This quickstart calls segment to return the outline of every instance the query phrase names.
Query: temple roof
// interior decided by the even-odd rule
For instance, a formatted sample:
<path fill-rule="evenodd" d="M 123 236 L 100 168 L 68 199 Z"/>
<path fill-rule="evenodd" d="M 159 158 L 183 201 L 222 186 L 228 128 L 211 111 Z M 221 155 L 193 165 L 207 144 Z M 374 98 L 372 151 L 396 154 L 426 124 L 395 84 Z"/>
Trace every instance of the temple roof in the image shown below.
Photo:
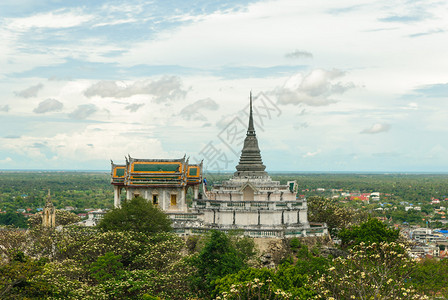
<path fill-rule="evenodd" d="M 126 158 L 126 164 L 122 165 L 115 164 L 111 160 L 111 184 L 124 187 L 128 186 L 151 187 L 159 186 L 160 187 L 181 187 L 189 185 L 197 185 L 202 183 L 202 170 L 203 166 L 202 162 L 195 164 L 189 164 L 189 160 L 185 157 L 178 159 L 142 159 L 134 158 L 129 155 Z"/>
<path fill-rule="evenodd" d="M 263 164 L 254 127 L 253 121 L 252 98 L 252 93 L 250 93 L 250 109 L 248 129 L 241 154 L 239 163 L 236 167 L 237 171 L 234 173 L 234 177 L 265 177 L 269 175 L 263 170 L 267 167 Z"/>

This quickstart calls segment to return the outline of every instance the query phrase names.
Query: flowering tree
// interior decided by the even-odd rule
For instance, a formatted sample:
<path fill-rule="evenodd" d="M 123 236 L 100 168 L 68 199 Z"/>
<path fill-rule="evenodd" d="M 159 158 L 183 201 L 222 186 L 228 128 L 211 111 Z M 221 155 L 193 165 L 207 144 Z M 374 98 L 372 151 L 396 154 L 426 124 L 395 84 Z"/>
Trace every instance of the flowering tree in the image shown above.
<path fill-rule="evenodd" d="M 11 226 L 2 226 L 0 229 L 0 260 L 4 260 L 9 261 L 12 257 L 18 251 L 24 251 L 27 247 L 27 232 L 24 230 L 18 229 Z"/>
<path fill-rule="evenodd" d="M 349 256 L 345 258 L 340 257 L 333 260 L 334 265 L 328 269 L 328 273 L 321 276 L 314 284 L 316 290 L 320 299 L 428 299 L 418 294 L 409 284 L 410 276 L 415 267 L 415 262 L 408 256 L 403 244 L 383 242 L 368 244 L 361 243 L 349 250 L 350 252 Z"/>
<path fill-rule="evenodd" d="M 55 213 L 55 225 L 57 226 L 61 225 L 63 226 L 76 223 L 81 221 L 81 218 L 77 215 L 71 212 L 62 210 L 56 210 Z M 34 227 L 42 225 L 42 212 L 32 215 L 28 220 L 28 224 L 30 227 Z"/>
<path fill-rule="evenodd" d="M 356 211 L 352 209 L 346 208 L 339 205 L 336 200 L 332 199 L 328 199 L 323 197 L 314 196 L 307 199 L 308 203 L 308 217 L 309 221 L 314 222 L 323 222 L 327 223 L 329 230 L 332 235 L 336 234 L 340 229 L 346 228 L 351 225 L 355 224 L 367 219 L 367 215 L 361 212 Z"/>

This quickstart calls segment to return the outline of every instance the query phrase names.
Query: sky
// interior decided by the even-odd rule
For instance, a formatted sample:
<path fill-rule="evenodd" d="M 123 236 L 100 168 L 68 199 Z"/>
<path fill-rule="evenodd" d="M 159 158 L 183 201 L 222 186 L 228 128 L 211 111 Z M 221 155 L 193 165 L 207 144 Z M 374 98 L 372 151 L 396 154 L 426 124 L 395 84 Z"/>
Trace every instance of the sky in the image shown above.
<path fill-rule="evenodd" d="M 277 1 L 159 1 L 14 0 L 0 2 L 0 170 L 23 169 L 66 170 L 109 170 L 111 158 L 115 163 L 124 163 L 126 155 L 136 158 L 188 158 L 191 164 L 203 160 L 207 171 L 235 171 L 248 122 L 249 96 L 253 95 L 255 127 L 266 171 L 363 172 L 448 172 L 448 1 L 349 0 Z"/>

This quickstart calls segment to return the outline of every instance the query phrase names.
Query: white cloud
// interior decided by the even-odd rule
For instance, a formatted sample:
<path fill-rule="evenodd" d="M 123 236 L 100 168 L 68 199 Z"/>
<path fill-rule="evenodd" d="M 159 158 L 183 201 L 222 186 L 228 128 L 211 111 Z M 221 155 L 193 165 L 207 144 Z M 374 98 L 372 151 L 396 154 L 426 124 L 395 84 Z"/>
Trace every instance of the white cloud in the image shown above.
<path fill-rule="evenodd" d="M 295 50 L 291 52 L 290 52 L 285 55 L 286 58 L 294 59 L 301 58 L 313 58 L 313 54 L 307 51 Z"/>
<path fill-rule="evenodd" d="M 412 102 L 407 105 L 408 106 L 403 107 L 403 109 L 408 110 L 417 110 L 419 106 L 418 103 Z"/>
<path fill-rule="evenodd" d="M 32 86 L 24 90 L 17 92 L 15 92 L 15 95 L 21 97 L 26 98 L 35 97 L 38 95 L 39 89 L 40 91 L 43 87 L 43 84 L 39 83 L 39 84 Z"/>
<path fill-rule="evenodd" d="M 9 163 L 13 161 L 10 157 L 6 157 L 5 159 L 0 160 L 1 165 L 2 164 L 6 164 Z"/>
<path fill-rule="evenodd" d="M 312 152 L 308 152 L 302 156 L 303 158 L 312 157 L 316 156 L 317 155 L 322 151 L 320 150 L 319 150 Z"/>
<path fill-rule="evenodd" d="M 137 104 L 133 103 L 135 104 L 130 104 L 128 105 L 123 109 L 128 110 L 131 112 L 137 112 L 140 108 L 144 106 L 146 104 L 141 103 Z"/>
<path fill-rule="evenodd" d="M 2 105 L 4 106 L 0 106 L 0 112 L 9 112 L 10 108 L 9 105 Z"/>
<path fill-rule="evenodd" d="M 391 127 L 389 124 L 383 123 L 375 123 L 377 124 L 373 124 L 370 128 L 367 128 L 361 131 L 362 134 L 375 134 L 389 131 Z"/>
<path fill-rule="evenodd" d="M 98 109 L 95 105 L 91 104 L 86 104 L 84 105 L 78 105 L 78 106 L 73 112 L 69 114 L 69 117 L 73 119 L 85 119 L 93 114 L 98 111 Z"/>
<path fill-rule="evenodd" d="M 62 110 L 63 106 L 63 104 L 59 101 L 55 99 L 47 99 L 39 103 L 38 107 L 36 107 L 33 111 L 33 112 L 41 114 L 42 113 L 50 112 L 54 111 L 58 111 Z"/>
<path fill-rule="evenodd" d="M 120 162 L 124 161 L 124 156 L 129 153 L 131 156 L 141 158 L 161 158 L 172 157 L 180 153 L 168 153 L 164 151 L 161 143 L 158 139 L 147 136 L 147 132 L 151 132 L 152 129 L 141 125 L 123 124 L 119 126 L 115 124 L 96 124 L 88 126 L 84 129 L 77 132 L 69 133 L 61 133 L 51 137 L 44 137 L 24 136 L 14 139 L 8 139 L 0 138 L 0 149 L 6 149 L 17 154 L 28 157 L 30 164 L 34 164 L 39 161 L 44 162 L 47 167 L 54 168 L 59 168 L 63 167 L 67 168 L 76 169 L 77 165 L 73 161 L 80 162 L 99 161 L 99 165 L 106 166 L 109 158 Z M 138 131 L 140 135 L 133 135 L 129 140 L 129 135 Z M 11 160 L 6 158 L 6 162 Z"/>
<path fill-rule="evenodd" d="M 200 111 L 201 110 L 216 110 L 220 107 L 219 106 L 214 100 L 210 98 L 206 98 L 206 99 L 197 100 L 197 101 L 183 108 L 180 112 L 180 116 L 186 120 L 207 120 L 207 117 L 203 115 Z"/>
<path fill-rule="evenodd" d="M 69 11 L 63 10 L 50 11 L 52 12 L 42 13 L 36 14 L 28 17 L 20 18 L 9 19 L 8 28 L 15 30 L 22 31 L 26 31 L 32 28 L 68 28 L 78 26 L 89 21 L 93 19 L 93 15 L 83 14 L 81 10 L 73 10 Z"/>
<path fill-rule="evenodd" d="M 329 71 L 320 69 L 316 69 L 304 76 L 300 73 L 293 76 L 285 83 L 283 87 L 278 87 L 270 93 L 277 97 L 279 104 L 294 104 L 292 105 L 305 104 L 311 106 L 324 106 L 337 102 L 330 97 L 338 94 L 342 94 L 348 90 L 354 88 L 354 84 L 350 83 L 334 82 L 334 80 L 344 76 L 344 72 L 334 69 Z"/>
<path fill-rule="evenodd" d="M 165 101 L 173 101 L 185 98 L 187 91 L 183 87 L 181 79 L 176 76 L 166 76 L 154 81 L 147 80 L 143 81 L 137 81 L 130 84 L 121 83 L 114 81 L 101 81 L 94 84 L 84 91 L 84 95 L 87 97 L 93 97 L 95 96 L 117 98 L 125 98 L 137 95 L 151 95 L 154 102 L 157 103 L 161 103 Z"/>

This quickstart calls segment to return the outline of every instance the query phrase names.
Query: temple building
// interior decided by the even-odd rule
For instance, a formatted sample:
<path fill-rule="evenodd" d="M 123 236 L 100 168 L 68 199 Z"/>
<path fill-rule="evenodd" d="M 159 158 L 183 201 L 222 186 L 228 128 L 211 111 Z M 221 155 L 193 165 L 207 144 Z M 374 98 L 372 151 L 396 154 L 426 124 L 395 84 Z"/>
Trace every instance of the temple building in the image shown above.
<path fill-rule="evenodd" d="M 125 165 L 119 165 L 115 164 L 111 160 L 112 174 L 112 184 L 114 187 L 114 207 L 119 207 L 121 202 L 121 194 L 124 188 L 126 194 L 124 199 L 132 199 L 133 197 L 140 196 L 152 202 L 152 204 L 167 212 L 187 212 L 188 210 L 186 199 L 188 188 L 192 188 L 194 197 L 199 197 L 199 186 L 202 182 L 202 164 L 190 164 L 184 157 L 180 159 L 138 159 L 127 156 Z"/>
<path fill-rule="evenodd" d="M 45 227 L 50 228 L 54 228 L 56 225 L 56 221 L 55 223 L 56 217 L 56 211 L 54 206 L 51 200 L 51 197 L 50 190 L 48 190 L 48 194 L 45 205 L 42 212 L 42 226 Z"/>
<path fill-rule="evenodd" d="M 297 181 L 290 181 L 281 185 L 279 181 L 273 181 L 266 171 L 262 160 L 253 122 L 252 97 L 250 97 L 250 108 L 248 128 L 239 162 L 232 178 L 219 184 L 215 184 L 209 192 L 202 183 L 202 194 L 200 190 L 202 179 L 202 164 L 191 165 L 184 158 L 175 160 L 137 159 L 127 157 L 125 165 L 117 165 L 112 162 L 112 182 L 115 192 L 115 207 L 120 206 L 121 191 L 125 188 L 127 199 L 140 195 L 166 212 L 173 221 L 173 226 L 178 235 L 186 235 L 202 233 L 212 229 L 227 231 L 234 230 L 240 230 L 246 235 L 254 237 L 290 237 L 319 236 L 328 235 L 326 224 L 309 224 L 307 216 L 307 204 L 306 199 L 297 199 Z M 189 187 L 193 188 L 193 199 L 190 208 L 186 202 L 186 194 Z"/>

